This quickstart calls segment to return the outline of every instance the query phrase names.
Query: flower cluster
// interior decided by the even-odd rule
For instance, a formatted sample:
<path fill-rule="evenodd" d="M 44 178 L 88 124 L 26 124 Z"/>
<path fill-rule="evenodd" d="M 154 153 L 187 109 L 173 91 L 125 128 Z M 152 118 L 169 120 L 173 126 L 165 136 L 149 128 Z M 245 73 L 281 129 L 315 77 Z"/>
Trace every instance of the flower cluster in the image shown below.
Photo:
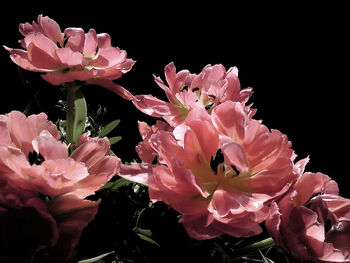
<path fill-rule="evenodd" d="M 64 262 L 74 258 L 74 251 L 84 228 L 95 218 L 100 200 L 94 201 L 88 198 L 96 193 L 116 174 L 128 180 L 148 186 L 149 198 L 154 202 L 162 201 L 181 214 L 180 220 L 189 236 L 199 240 L 211 239 L 225 234 L 237 237 L 249 237 L 263 232 L 263 223 L 276 244 L 295 257 L 305 261 L 326 262 L 350 262 L 350 200 L 339 196 L 338 184 L 325 174 L 304 172 L 309 157 L 296 161 L 297 156 L 286 135 L 275 129 L 269 129 L 261 121 L 254 118 L 256 111 L 248 102 L 254 92 L 251 88 L 241 89 L 237 67 L 226 70 L 222 64 L 205 66 L 199 74 L 193 74 L 186 70 L 177 72 L 174 63 L 168 64 L 164 70 L 167 84 L 159 77 L 154 76 L 155 83 L 165 92 L 168 101 L 161 100 L 151 95 L 135 95 L 112 81 L 131 70 L 134 61 L 128 58 L 125 51 L 111 45 L 111 37 L 106 33 L 98 34 L 92 28 L 86 34 L 82 28 L 69 27 L 62 32 L 58 24 L 50 18 L 39 15 L 36 22 L 20 24 L 19 29 L 24 38 L 19 41 L 23 49 L 14 49 L 4 46 L 13 62 L 27 70 L 43 73 L 42 78 L 53 85 L 63 85 L 67 92 L 67 118 L 63 138 L 45 113 L 26 116 L 17 110 L 0 116 L 0 262 Z M 158 119 L 153 126 L 139 121 L 138 126 L 142 141 L 135 147 L 142 163 L 122 164 L 118 157 L 110 155 L 110 143 L 108 138 L 91 137 L 85 130 L 86 116 L 86 104 L 80 88 L 81 82 L 99 85 L 115 92 L 123 98 L 129 100 L 142 112 Z"/>
<path fill-rule="evenodd" d="M 165 91 L 169 102 L 162 101 L 150 95 L 136 95 L 137 101 L 133 101 L 134 105 L 143 112 L 154 117 L 162 117 L 166 122 L 158 121 L 153 127 L 139 121 L 139 130 L 143 140 L 136 146 L 136 150 L 143 163 L 134 163 L 121 166 L 120 176 L 149 186 L 149 196 L 153 202 L 163 201 L 181 214 L 180 222 L 182 222 L 189 236 L 196 239 L 209 239 L 226 233 L 236 237 L 248 237 L 262 232 L 261 223 L 265 222 L 268 230 L 276 243 L 294 255 L 303 259 L 326 262 L 350 262 L 350 212 L 350 200 L 340 197 L 336 183 L 322 173 L 303 173 L 309 157 L 295 163 L 296 156 L 286 135 L 277 130 L 270 130 L 260 121 L 253 118 L 256 111 L 246 104 L 252 93 L 251 89 L 240 89 L 237 68 L 230 68 L 227 72 L 222 65 L 207 66 L 198 74 L 190 74 L 186 69 L 177 73 L 173 64 L 165 66 L 165 74 L 169 88 L 159 78 L 155 78 L 156 83 Z"/>

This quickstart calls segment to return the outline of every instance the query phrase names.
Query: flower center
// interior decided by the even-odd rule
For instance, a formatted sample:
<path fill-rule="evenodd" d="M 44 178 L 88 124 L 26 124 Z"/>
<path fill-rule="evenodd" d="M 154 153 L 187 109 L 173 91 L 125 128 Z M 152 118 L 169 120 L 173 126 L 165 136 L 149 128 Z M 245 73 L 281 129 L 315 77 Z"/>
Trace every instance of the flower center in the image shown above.
<path fill-rule="evenodd" d="M 39 154 L 35 151 L 28 153 L 28 160 L 30 164 L 30 165 L 37 164 L 35 165 L 39 165 L 44 161 L 45 161 L 44 157 L 39 153 Z"/>

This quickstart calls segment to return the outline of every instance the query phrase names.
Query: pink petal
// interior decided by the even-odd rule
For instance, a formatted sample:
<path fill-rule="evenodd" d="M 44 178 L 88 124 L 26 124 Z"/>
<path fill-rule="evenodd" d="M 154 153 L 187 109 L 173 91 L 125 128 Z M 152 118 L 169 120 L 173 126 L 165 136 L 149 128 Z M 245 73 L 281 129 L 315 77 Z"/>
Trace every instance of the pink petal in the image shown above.
<path fill-rule="evenodd" d="M 107 138 L 103 139 L 98 138 L 94 138 L 80 145 L 76 149 L 71 155 L 70 157 L 76 161 L 85 163 L 85 166 L 89 168 L 91 167 L 102 159 L 109 153 L 110 149 L 110 147 L 109 142 Z"/>
<path fill-rule="evenodd" d="M 39 15 L 38 18 L 38 23 L 41 27 L 44 34 L 55 43 L 60 43 L 62 46 L 63 40 L 63 35 L 59 26 L 55 21 L 46 16 Z"/>
<path fill-rule="evenodd" d="M 79 198 L 73 194 L 66 194 L 54 199 L 50 201 L 48 205 L 51 212 L 55 215 L 68 214 L 72 213 L 86 209 L 96 207 L 98 206 L 100 202 L 85 200 Z"/>
<path fill-rule="evenodd" d="M 92 70 L 71 71 L 65 73 L 57 72 L 51 72 L 44 74 L 46 75 L 41 75 L 42 78 L 47 81 L 53 85 L 59 85 L 65 82 L 70 82 L 78 80 L 83 81 L 88 81 L 93 78 L 98 74 L 97 70 L 92 69 Z"/>
<path fill-rule="evenodd" d="M 134 100 L 132 101 L 136 108 L 137 108 L 144 113 L 151 116 L 156 117 L 161 117 L 169 115 L 172 113 L 171 105 L 168 103 L 150 95 L 136 95 Z"/>
<path fill-rule="evenodd" d="M 18 49 L 12 49 L 5 46 L 4 47 L 5 49 L 9 51 L 10 51 L 10 57 L 13 62 L 19 66 L 27 70 L 37 72 L 42 72 L 46 71 L 44 69 L 40 69 L 34 66 L 29 60 L 27 51 Z"/>
<path fill-rule="evenodd" d="M 66 67 L 82 67 L 86 66 L 88 62 L 84 59 L 83 55 L 79 52 L 74 52 L 69 48 L 61 48 L 56 50 L 56 54 L 61 64 Z"/>
<path fill-rule="evenodd" d="M 66 43 L 65 47 L 69 48 L 74 52 L 78 52 L 82 53 L 83 51 L 85 39 L 85 34 L 83 29 L 79 28 L 68 28 L 63 31 L 68 39 L 67 43 Z"/>
<path fill-rule="evenodd" d="M 32 65 L 43 70 L 43 71 L 48 70 L 56 70 L 60 69 L 62 65 L 61 65 L 57 59 L 46 50 L 42 49 L 46 47 L 39 47 L 34 44 L 34 43 L 30 43 L 27 49 L 28 53 L 28 59 Z"/>
<path fill-rule="evenodd" d="M 97 37 L 96 32 L 94 29 L 90 29 L 88 33 L 86 34 L 85 39 L 83 53 L 85 58 L 91 58 L 95 56 L 97 48 Z"/>
<path fill-rule="evenodd" d="M 233 141 L 226 143 L 221 146 L 221 149 L 225 157 L 225 159 L 229 161 L 230 165 L 233 165 L 240 172 L 244 172 L 248 170 L 249 166 L 248 160 L 247 159 L 247 155 L 243 146 Z"/>
<path fill-rule="evenodd" d="M 212 112 L 212 119 L 214 124 L 218 131 L 232 138 L 237 142 L 243 142 L 245 135 L 245 129 L 247 121 L 247 117 L 241 104 L 236 102 L 227 101 L 215 107 Z"/>
<path fill-rule="evenodd" d="M 99 54 L 98 58 L 90 63 L 90 65 L 91 65 L 98 68 L 115 67 L 124 62 L 127 56 L 125 51 L 118 48 L 112 47 L 111 47 L 103 49 L 99 49 Z"/>
<path fill-rule="evenodd" d="M 99 33 L 101 34 L 97 34 L 98 44 L 99 49 L 102 49 L 111 47 L 111 38 L 109 34 L 105 33 Z"/>
<path fill-rule="evenodd" d="M 48 121 L 48 116 L 44 113 L 40 113 L 38 114 L 33 114 L 27 117 L 28 120 L 31 124 L 35 131 L 35 134 L 39 135 L 41 132 L 45 130 L 49 132 L 55 139 L 59 140 L 61 136 L 57 129 L 57 126 L 53 123 L 50 121 Z"/>
<path fill-rule="evenodd" d="M 148 164 L 141 164 L 133 162 L 129 165 L 127 165 L 121 164 L 120 169 L 118 175 L 128 180 L 142 184 L 147 185 L 148 185 L 148 182 L 149 178 L 152 174 L 152 165 Z"/>
<path fill-rule="evenodd" d="M 39 136 L 35 138 L 32 142 L 33 147 L 36 152 L 41 154 L 44 158 L 46 160 L 53 160 L 63 158 L 68 158 L 68 152 L 67 145 L 59 141 L 55 138 L 47 131 L 42 131 Z"/>
<path fill-rule="evenodd" d="M 2 120 L 0 114 L 0 144 L 10 146 L 12 142 L 11 139 L 9 131 L 7 127 L 7 125 L 6 121 Z"/>
<path fill-rule="evenodd" d="M 129 91 L 119 85 L 118 85 L 111 80 L 103 79 L 92 79 L 87 82 L 90 84 L 98 85 L 103 87 L 114 92 L 123 98 L 129 100 L 134 100 L 135 98 Z"/>

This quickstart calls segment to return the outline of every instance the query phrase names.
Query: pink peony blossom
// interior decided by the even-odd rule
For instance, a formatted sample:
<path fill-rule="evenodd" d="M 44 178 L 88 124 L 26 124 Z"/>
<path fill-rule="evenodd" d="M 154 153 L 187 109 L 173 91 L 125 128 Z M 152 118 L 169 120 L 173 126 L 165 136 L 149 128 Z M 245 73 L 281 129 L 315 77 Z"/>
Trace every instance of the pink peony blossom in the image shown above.
<path fill-rule="evenodd" d="M 53 20 L 46 16 L 39 15 L 36 22 L 20 24 L 18 29 L 25 38 L 19 41 L 23 49 L 14 49 L 4 46 L 10 53 L 10 57 L 14 63 L 27 70 L 44 73 L 41 77 L 53 85 L 59 85 L 66 82 L 78 81 L 86 81 L 93 84 L 98 84 L 114 91 L 126 99 L 131 99 L 132 95 L 128 91 L 111 81 L 119 78 L 130 70 L 135 62 L 131 59 L 127 59 L 127 52 L 111 45 L 111 37 L 106 33 L 97 34 L 95 30 L 91 28 L 86 34 L 82 28 L 69 27 L 65 29 L 63 33 L 57 23 Z"/>
<path fill-rule="evenodd" d="M 268 204 L 283 194 L 288 190 L 296 176 L 293 166 L 294 153 L 286 136 L 276 130 L 270 131 L 258 121 L 251 119 L 240 102 L 227 101 L 215 107 L 210 116 L 202 106 L 191 110 L 182 124 L 173 129 L 159 123 L 154 126 L 143 128 L 143 141 L 137 147 L 140 158 L 149 163 L 141 164 L 134 163 L 130 166 L 121 165 L 120 176 L 149 186 L 149 195 L 152 201 L 162 201 L 181 213 L 181 221 L 191 237 L 198 239 L 209 239 L 226 233 L 238 237 L 247 237 L 261 233 L 262 229 L 259 225 L 269 216 Z M 150 164 L 156 155 L 158 159 L 158 163 Z"/>
<path fill-rule="evenodd" d="M 350 200 L 342 197 L 338 196 L 338 187 L 335 181 L 331 180 L 328 176 L 321 173 L 311 173 L 307 172 L 301 176 L 288 194 L 281 199 L 277 204 L 273 203 L 270 209 L 270 216 L 266 221 L 266 226 L 271 235 L 277 243 L 297 257 L 303 260 L 319 262 L 350 262 Z"/>
<path fill-rule="evenodd" d="M 240 89 L 240 83 L 238 77 L 238 71 L 235 66 L 226 71 L 223 65 L 219 64 L 213 66 L 209 65 L 205 66 L 200 74 L 191 74 L 187 69 L 176 73 L 176 69 L 173 63 L 169 63 L 164 70 L 166 79 L 169 87 L 165 85 L 163 81 L 158 77 L 154 77 L 156 82 L 160 88 L 164 90 L 169 102 L 163 101 L 151 95 L 135 95 L 133 102 L 136 107 L 143 112 L 151 116 L 164 118 L 170 125 L 174 127 L 184 121 L 190 110 L 199 107 L 204 107 L 210 113 L 215 106 L 226 101 L 233 101 L 240 102 L 244 107 L 252 93 L 252 89 L 248 88 L 243 90 Z M 245 109 L 252 117 L 256 111 L 246 105 Z"/>
<path fill-rule="evenodd" d="M 61 262 L 73 256 L 74 248 L 78 241 L 83 230 L 96 214 L 99 201 L 91 201 L 84 199 L 88 196 L 95 194 L 119 169 L 120 159 L 109 155 L 110 147 L 108 139 L 90 138 L 86 132 L 80 138 L 73 153 L 69 155 L 67 145 L 59 140 L 60 136 L 55 125 L 47 120 L 47 116 L 43 113 L 27 117 L 15 110 L 5 115 L 0 115 L 0 178 L 9 193 L 5 192 L 0 197 L 0 208 L 2 220 L 6 220 L 6 215 L 9 214 L 8 210 L 15 211 L 20 214 L 22 210 L 35 210 L 40 220 L 51 220 L 44 225 L 50 225 L 54 232 L 58 232 L 58 238 L 52 238 L 52 242 L 39 246 L 36 250 L 32 250 L 33 255 L 38 252 L 39 256 L 55 258 L 49 262 Z M 36 203 L 15 201 L 23 200 L 31 197 Z M 17 194 L 12 188 L 21 189 Z M 16 207 L 10 202 L 16 202 Z"/>

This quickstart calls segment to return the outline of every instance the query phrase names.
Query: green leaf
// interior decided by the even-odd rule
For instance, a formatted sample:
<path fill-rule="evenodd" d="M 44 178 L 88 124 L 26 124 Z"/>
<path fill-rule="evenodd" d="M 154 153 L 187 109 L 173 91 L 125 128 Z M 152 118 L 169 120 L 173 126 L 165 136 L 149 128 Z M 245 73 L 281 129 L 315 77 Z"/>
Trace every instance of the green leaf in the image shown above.
<path fill-rule="evenodd" d="M 118 119 L 116 120 L 115 120 L 111 122 L 102 128 L 98 135 L 98 137 L 104 137 L 108 134 L 114 129 L 115 129 L 120 122 L 120 120 Z"/>
<path fill-rule="evenodd" d="M 120 136 L 115 136 L 117 137 L 113 137 L 109 138 L 109 142 L 111 146 L 112 145 L 116 143 L 122 139 L 122 137 Z"/>
<path fill-rule="evenodd" d="M 133 182 L 123 178 L 121 178 L 113 182 L 108 182 L 104 185 L 103 189 L 110 189 L 112 191 L 117 191 L 120 187 L 125 186 L 127 186 L 133 183 Z"/>
<path fill-rule="evenodd" d="M 152 238 L 152 231 L 148 229 L 135 228 L 134 231 L 135 229 L 135 233 L 136 232 L 150 238 L 151 236 Z"/>
<path fill-rule="evenodd" d="M 157 245 L 155 246 L 160 247 L 154 240 L 140 233 L 137 233 L 138 236 L 143 240 L 152 244 Z"/>
<path fill-rule="evenodd" d="M 77 262 L 80 263 L 91 263 L 96 262 L 105 257 L 113 253 L 116 253 L 113 251 L 109 252 L 108 252 L 93 258 L 82 260 Z"/>

